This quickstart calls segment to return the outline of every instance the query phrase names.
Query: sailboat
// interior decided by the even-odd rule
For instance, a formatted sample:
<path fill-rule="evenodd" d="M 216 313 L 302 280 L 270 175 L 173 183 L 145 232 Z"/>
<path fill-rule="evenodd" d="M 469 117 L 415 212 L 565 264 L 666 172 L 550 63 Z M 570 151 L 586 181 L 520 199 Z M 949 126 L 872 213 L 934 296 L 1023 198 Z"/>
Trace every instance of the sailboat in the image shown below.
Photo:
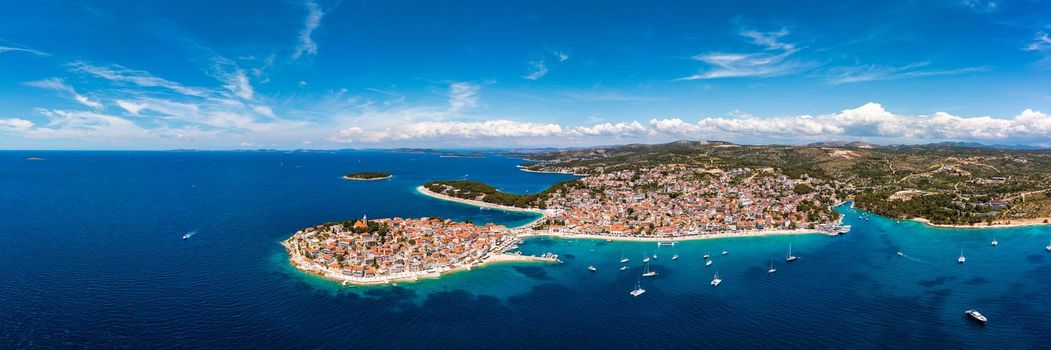
<path fill-rule="evenodd" d="M 727 255 L 728 253 L 728 251 L 724 248 L 723 247 L 722 254 L 723 255 Z"/>
<path fill-rule="evenodd" d="M 711 260 L 707 260 L 705 264 L 706 267 L 711 266 L 713 263 L 713 261 Z"/>
<path fill-rule="evenodd" d="M 643 263 L 647 263 L 650 262 L 650 258 L 645 256 L 646 255 L 644 251 L 643 257 L 644 255 L 643 261 L 642 259 Z"/>
<path fill-rule="evenodd" d="M 709 259 L 710 256 L 707 250 L 703 256 L 703 260 L 704 258 L 705 260 Z"/>
<path fill-rule="evenodd" d="M 958 263 L 962 264 L 965 263 L 966 259 L 963 254 L 963 250 L 961 248 L 961 253 L 958 259 Z"/>
<path fill-rule="evenodd" d="M 656 271 L 652 271 L 649 269 L 649 265 L 646 265 L 645 268 L 644 273 L 641 275 L 644 277 L 650 277 L 658 275 Z"/>
<path fill-rule="evenodd" d="M 634 297 L 637 297 L 642 294 L 646 292 L 646 290 L 642 288 L 641 287 L 641 282 L 637 277 L 637 282 L 634 289 L 629 293 Z"/>
<path fill-rule="evenodd" d="M 711 284 L 714 288 L 714 286 L 718 286 L 722 281 L 719 277 L 717 272 L 715 272 L 713 279 L 711 282 Z"/>
<path fill-rule="evenodd" d="M 789 244 L 788 253 L 786 257 L 786 262 L 792 262 L 797 260 L 799 258 L 792 254 L 791 248 L 791 244 Z"/>
<path fill-rule="evenodd" d="M 623 266 L 618 270 L 623 271 L 624 271 L 628 269 L 628 267 L 627 266 Z"/>
<path fill-rule="evenodd" d="M 991 242 L 991 246 L 996 247 L 994 246 L 998 246 L 998 241 L 995 236 Z"/>
<path fill-rule="evenodd" d="M 653 259 L 657 259 L 658 258 L 658 254 L 656 253 L 659 253 L 660 246 L 658 243 L 657 250 L 652 256 Z"/>
<path fill-rule="evenodd" d="M 625 255 L 622 253 L 622 260 L 621 258 L 620 263 L 625 263 L 629 262 L 629 259 L 623 256 Z"/>
<path fill-rule="evenodd" d="M 768 273 L 773 273 L 777 271 L 773 266 L 772 263 L 772 257 L 770 260 L 770 267 L 768 271 Z"/>

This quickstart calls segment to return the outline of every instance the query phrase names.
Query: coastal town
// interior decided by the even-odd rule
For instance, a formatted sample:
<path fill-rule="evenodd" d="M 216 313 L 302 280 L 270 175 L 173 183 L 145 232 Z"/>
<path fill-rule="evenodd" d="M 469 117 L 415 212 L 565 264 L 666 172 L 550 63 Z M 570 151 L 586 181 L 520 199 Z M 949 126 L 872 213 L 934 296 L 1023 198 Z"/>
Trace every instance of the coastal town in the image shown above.
<path fill-rule="evenodd" d="M 436 277 L 451 271 L 466 270 L 491 262 L 508 261 L 558 262 L 557 255 L 529 256 L 513 253 L 524 236 L 568 236 L 615 240 L 674 240 L 715 238 L 750 235 L 815 233 L 840 234 L 849 229 L 838 224 L 841 216 L 831 209 L 840 200 L 834 186 L 812 178 L 791 178 L 771 168 L 704 169 L 677 164 L 666 164 L 643 169 L 603 172 L 553 187 L 542 195 L 530 195 L 542 208 L 520 208 L 487 203 L 485 193 L 471 192 L 467 197 L 453 186 L 441 184 L 417 188 L 421 193 L 439 199 L 492 208 L 539 213 L 540 217 L 531 223 L 515 228 L 492 224 L 481 225 L 436 218 L 405 219 L 399 218 L 336 222 L 304 228 L 283 243 L 289 252 L 291 263 L 298 269 L 347 284 L 377 284 Z M 515 195 L 500 192 L 501 199 Z"/>
<path fill-rule="evenodd" d="M 433 218 L 408 219 L 398 218 L 372 220 L 364 217 L 359 220 L 329 223 L 305 228 L 297 232 L 283 244 L 289 252 L 290 260 L 296 268 L 330 279 L 356 284 L 377 284 L 436 276 L 449 271 L 463 269 L 468 270 L 473 266 L 488 262 L 509 261 L 527 261 L 556 262 L 558 257 L 551 255 L 536 257 L 502 253 L 514 249 L 518 240 L 507 227 L 490 223 L 483 226 Z"/>

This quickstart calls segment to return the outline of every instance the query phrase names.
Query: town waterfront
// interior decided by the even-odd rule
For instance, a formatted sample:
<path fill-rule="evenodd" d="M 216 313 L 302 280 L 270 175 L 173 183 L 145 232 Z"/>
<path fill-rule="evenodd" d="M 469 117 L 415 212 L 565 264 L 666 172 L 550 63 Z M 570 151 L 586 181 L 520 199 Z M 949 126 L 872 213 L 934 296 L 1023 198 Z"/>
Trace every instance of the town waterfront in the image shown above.
<path fill-rule="evenodd" d="M 752 237 L 689 241 L 659 248 L 653 242 L 610 242 L 592 239 L 528 238 L 519 248 L 526 254 L 557 253 L 564 264 L 500 263 L 431 280 L 388 286 L 348 288 L 295 270 L 279 243 L 300 228 L 324 222 L 357 218 L 433 216 L 517 226 L 534 220 L 537 214 L 484 209 L 425 197 L 415 187 L 432 180 L 466 179 L 487 182 L 506 192 L 535 192 L 573 176 L 523 172 L 515 167 L 522 160 L 497 156 L 466 158 L 376 151 L 308 152 L 0 152 L 0 347 L 237 347 L 436 348 L 701 347 L 848 348 L 891 347 L 930 348 L 1041 348 L 1051 339 L 1051 254 L 1043 249 L 1051 237 L 1049 226 L 975 230 L 930 228 L 916 222 L 890 220 L 873 215 L 866 222 L 851 208 L 839 207 L 854 230 L 844 236 L 806 235 Z M 628 295 L 640 273 L 643 254 L 660 256 L 651 265 L 660 275 L 641 280 L 646 293 L 636 298 Z M 341 175 L 361 171 L 391 172 L 391 180 L 346 182 Z M 974 307 L 991 318 L 985 326 L 973 323 L 962 314 Z M 783 262 L 789 243 L 800 259 L 790 264 Z M 717 287 L 708 285 L 716 269 L 724 282 Z M 701 257 L 707 250 L 716 263 L 706 268 Z M 621 256 L 631 259 L 628 271 L 619 271 Z M 968 260 L 964 265 L 955 262 L 962 249 Z M 778 272 L 766 273 L 771 259 Z"/>

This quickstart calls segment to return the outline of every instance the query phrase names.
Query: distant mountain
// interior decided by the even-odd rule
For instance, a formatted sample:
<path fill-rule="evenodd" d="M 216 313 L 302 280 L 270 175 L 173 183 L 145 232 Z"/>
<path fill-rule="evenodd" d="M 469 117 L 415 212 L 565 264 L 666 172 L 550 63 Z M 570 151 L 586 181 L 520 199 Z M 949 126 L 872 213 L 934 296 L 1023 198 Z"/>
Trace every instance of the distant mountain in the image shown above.
<path fill-rule="evenodd" d="M 959 148 L 983 148 L 1007 150 L 1042 150 L 1047 148 L 1028 145 L 1017 145 L 985 144 L 974 142 L 942 142 L 938 143 L 932 143 L 918 146 L 925 147 L 946 147 L 950 148 L 954 147 Z"/>
<path fill-rule="evenodd" d="M 828 141 L 824 142 L 817 142 L 808 144 L 805 146 L 816 147 L 825 147 L 848 148 L 857 148 L 868 149 L 875 148 L 881 146 L 859 141 L 850 142 L 840 141 Z"/>

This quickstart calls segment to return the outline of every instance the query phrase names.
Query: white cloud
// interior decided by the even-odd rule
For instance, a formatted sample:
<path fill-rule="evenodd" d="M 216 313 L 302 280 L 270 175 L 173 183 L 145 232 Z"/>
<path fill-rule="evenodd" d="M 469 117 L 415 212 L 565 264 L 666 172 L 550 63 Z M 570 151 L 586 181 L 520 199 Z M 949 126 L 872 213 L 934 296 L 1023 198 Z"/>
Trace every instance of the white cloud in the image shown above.
<path fill-rule="evenodd" d="M 148 105 L 144 103 L 137 103 L 125 100 L 116 100 L 117 106 L 123 109 L 129 113 L 134 115 L 138 115 L 142 110 L 148 107 Z"/>
<path fill-rule="evenodd" d="M 83 111 L 57 110 L 43 110 L 39 112 L 48 119 L 48 123 L 44 125 L 39 125 L 23 119 L 8 119 L 0 120 L 0 130 L 9 133 L 29 138 L 43 138 L 48 139 L 61 138 L 89 140 L 126 139 L 137 139 L 150 136 L 151 131 L 143 128 L 131 121 L 120 117 L 98 113 Z"/>
<path fill-rule="evenodd" d="M 557 124 L 550 124 L 521 122 L 506 120 L 492 120 L 481 122 L 429 122 L 413 123 L 380 130 L 368 130 L 358 127 L 346 128 L 330 139 L 336 142 L 347 143 L 370 143 L 409 140 L 443 140 L 452 138 L 458 139 L 500 138 L 545 137 L 563 134 L 563 128 Z"/>
<path fill-rule="evenodd" d="M 555 53 L 553 54 L 558 58 L 559 62 L 564 62 L 570 58 L 570 56 L 569 55 L 565 53 L 560 51 L 553 52 Z"/>
<path fill-rule="evenodd" d="M 692 75 L 676 79 L 677 80 L 699 80 L 744 77 L 775 77 L 799 72 L 809 68 L 814 64 L 789 59 L 792 55 L 800 50 L 795 44 L 780 42 L 781 38 L 789 34 L 787 28 L 774 32 L 760 32 L 753 30 L 740 30 L 738 34 L 751 40 L 753 44 L 765 47 L 763 51 L 750 53 L 732 53 L 714 52 L 696 55 L 691 58 L 704 63 L 711 67 Z"/>
<path fill-rule="evenodd" d="M 317 43 L 312 38 L 313 31 L 319 27 L 324 13 L 315 0 L 308 0 L 304 2 L 307 13 L 303 27 L 300 32 L 298 38 L 298 42 L 291 57 L 293 61 L 298 59 L 304 54 L 316 55 L 318 47 Z"/>
<path fill-rule="evenodd" d="M 570 134 L 585 136 L 629 136 L 652 135 L 653 130 L 644 126 L 640 123 L 636 121 L 630 122 L 606 123 L 597 124 L 590 126 L 575 127 L 570 130 Z"/>
<path fill-rule="evenodd" d="M 36 50 L 28 48 L 17 47 L 5 46 L 0 46 L 0 53 L 9 52 L 24 52 L 39 56 L 49 56 L 49 54 Z"/>
<path fill-rule="evenodd" d="M 449 85 L 449 95 L 448 99 L 449 105 L 449 113 L 455 113 L 468 109 L 478 107 L 478 95 L 480 91 L 480 87 L 478 85 L 466 82 L 456 82 Z"/>
<path fill-rule="evenodd" d="M 39 88 L 53 90 L 68 93 L 72 99 L 81 104 L 97 110 L 102 109 L 103 105 L 99 102 L 88 97 L 80 94 L 70 85 L 66 83 L 60 78 L 50 78 L 45 80 L 26 82 L 25 85 Z"/>
<path fill-rule="evenodd" d="M 890 67 L 874 65 L 855 66 L 845 67 L 835 67 L 831 68 L 826 71 L 827 76 L 826 81 L 831 84 L 840 84 L 873 81 L 906 79 L 935 76 L 942 76 L 963 74 L 986 71 L 986 67 L 970 67 L 940 70 L 934 69 L 921 69 L 928 66 L 930 62 L 919 62 L 898 67 Z"/>
<path fill-rule="evenodd" d="M 79 61 L 69 64 L 73 71 L 87 74 L 114 82 L 129 83 L 142 87 L 157 87 L 167 89 L 184 95 L 202 97 L 209 95 L 207 90 L 197 88 L 187 87 L 175 82 L 154 76 L 146 71 L 136 70 L 126 68 L 119 65 L 101 66 L 96 66 L 82 61 Z"/>
<path fill-rule="evenodd" d="M 234 62 L 228 59 L 220 57 L 216 57 L 213 61 L 214 62 L 210 74 L 222 83 L 222 86 L 236 96 L 249 101 L 254 95 L 254 89 L 245 71 Z"/>
<path fill-rule="evenodd" d="M 1036 33 L 1032 42 L 1027 45 L 1024 49 L 1027 51 L 1046 51 L 1051 50 L 1051 36 L 1046 32 L 1041 31 Z"/>
<path fill-rule="evenodd" d="M 530 61 L 529 64 L 531 67 L 531 72 L 524 76 L 523 75 L 523 79 L 530 80 L 537 80 L 543 77 L 548 73 L 548 69 L 543 59 L 536 61 Z"/>

